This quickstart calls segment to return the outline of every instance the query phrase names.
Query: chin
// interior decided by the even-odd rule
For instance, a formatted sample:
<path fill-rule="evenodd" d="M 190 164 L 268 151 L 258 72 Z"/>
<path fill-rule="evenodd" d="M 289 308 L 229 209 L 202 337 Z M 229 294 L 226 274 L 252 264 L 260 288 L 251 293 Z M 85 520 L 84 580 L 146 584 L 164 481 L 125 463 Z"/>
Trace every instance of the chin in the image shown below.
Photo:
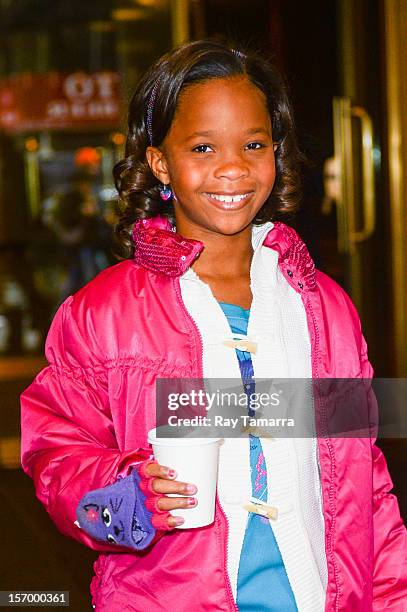
<path fill-rule="evenodd" d="M 224 219 L 220 221 L 215 224 L 211 224 L 211 230 L 224 235 L 234 235 L 239 233 L 246 229 L 252 222 L 254 218 L 246 218 L 244 219 Z"/>

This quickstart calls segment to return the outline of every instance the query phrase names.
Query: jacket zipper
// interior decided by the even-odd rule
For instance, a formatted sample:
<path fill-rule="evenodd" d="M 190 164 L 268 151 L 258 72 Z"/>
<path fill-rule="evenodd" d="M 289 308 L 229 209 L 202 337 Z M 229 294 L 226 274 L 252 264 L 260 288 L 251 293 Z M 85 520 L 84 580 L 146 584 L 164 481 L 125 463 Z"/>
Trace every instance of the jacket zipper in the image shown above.
<path fill-rule="evenodd" d="M 227 561 L 229 554 L 229 522 L 227 517 L 221 505 L 218 496 L 217 498 L 217 502 L 220 512 L 224 519 L 226 526 L 226 554 L 224 558 L 223 564 L 223 568 L 225 577 L 225 581 L 230 604 L 234 610 L 239 611 L 236 603 L 234 600 L 230 580 L 228 575 L 227 566 Z"/>
<path fill-rule="evenodd" d="M 338 582 L 338 570 L 333 552 L 332 539 L 332 535 L 336 518 L 336 516 L 333 510 L 334 506 L 334 495 L 332 479 L 328 494 L 330 504 L 332 511 L 333 522 L 328 537 L 329 544 L 328 548 L 334 570 L 334 576 L 336 589 L 335 602 L 335 610 L 339 611 L 340 588 Z M 319 330 L 309 298 L 303 300 L 305 308 L 310 314 L 315 333 L 315 350 L 312 359 L 312 376 L 317 379 L 320 378 L 318 369 L 319 349 L 319 337 L 320 335 Z M 331 469 L 334 469 L 333 448 L 328 437 L 326 439 L 326 443 L 329 453 L 331 461 Z"/>
<path fill-rule="evenodd" d="M 183 301 L 180 288 L 180 282 L 178 276 L 174 280 L 175 291 L 177 298 L 182 310 L 191 323 L 198 338 L 198 342 L 200 349 L 200 354 L 198 358 L 198 378 L 203 378 L 203 343 L 201 334 L 195 321 L 187 309 Z"/>
<path fill-rule="evenodd" d="M 198 360 L 198 378 L 203 378 L 203 342 L 201 334 L 195 320 L 193 318 L 187 309 L 183 301 L 180 288 L 180 282 L 178 277 L 174 279 L 174 287 L 177 298 L 182 310 L 189 321 L 190 321 L 198 339 L 198 343 L 200 348 L 200 354 Z M 221 505 L 217 493 L 216 495 L 216 502 L 220 511 L 220 512 L 224 519 L 226 527 L 226 554 L 223 560 L 223 568 L 227 594 L 229 599 L 229 603 L 234 610 L 238 611 L 238 608 L 234 600 L 230 581 L 227 569 L 227 560 L 229 556 L 229 523 L 226 515 Z"/>

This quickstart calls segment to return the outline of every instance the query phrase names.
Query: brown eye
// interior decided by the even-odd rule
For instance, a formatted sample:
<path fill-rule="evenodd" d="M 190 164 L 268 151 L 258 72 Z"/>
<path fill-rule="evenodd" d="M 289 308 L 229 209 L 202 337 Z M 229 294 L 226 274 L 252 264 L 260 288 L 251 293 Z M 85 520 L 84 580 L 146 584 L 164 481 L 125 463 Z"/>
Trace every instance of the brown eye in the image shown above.
<path fill-rule="evenodd" d="M 210 146 L 208 145 L 203 144 L 195 147 L 194 147 L 193 151 L 199 153 L 207 153 L 211 150 L 212 150 Z"/>
<path fill-rule="evenodd" d="M 264 143 L 256 142 L 252 142 L 247 145 L 247 149 L 250 150 L 257 150 L 265 147 L 266 145 L 262 144 Z"/>

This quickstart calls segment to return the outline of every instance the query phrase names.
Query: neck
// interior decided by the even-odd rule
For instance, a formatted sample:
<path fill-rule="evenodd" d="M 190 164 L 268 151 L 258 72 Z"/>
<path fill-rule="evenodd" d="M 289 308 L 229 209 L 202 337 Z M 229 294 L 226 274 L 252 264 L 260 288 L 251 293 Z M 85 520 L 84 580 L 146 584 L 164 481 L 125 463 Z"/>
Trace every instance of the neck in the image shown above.
<path fill-rule="evenodd" d="M 205 247 L 196 261 L 192 266 L 195 272 L 202 278 L 213 278 L 220 277 L 233 279 L 249 275 L 251 262 L 253 253 L 252 242 L 252 228 L 251 224 L 236 234 L 232 235 L 226 235 L 195 227 L 181 223 L 179 226 L 177 222 L 177 231 L 187 238 L 201 241 Z"/>

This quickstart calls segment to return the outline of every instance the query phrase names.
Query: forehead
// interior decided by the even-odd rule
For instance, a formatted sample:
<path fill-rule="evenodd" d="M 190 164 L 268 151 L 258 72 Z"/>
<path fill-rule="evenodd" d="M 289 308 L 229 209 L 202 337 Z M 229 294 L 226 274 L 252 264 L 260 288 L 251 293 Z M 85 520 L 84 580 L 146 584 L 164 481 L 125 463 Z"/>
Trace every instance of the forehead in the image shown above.
<path fill-rule="evenodd" d="M 178 99 L 177 108 L 171 129 L 196 130 L 218 131 L 236 129 L 244 130 L 255 127 L 262 127 L 270 129 L 271 123 L 266 97 L 261 90 L 257 87 L 244 75 L 225 78 L 214 78 L 202 83 L 198 83 L 187 86 L 181 93 Z"/>

